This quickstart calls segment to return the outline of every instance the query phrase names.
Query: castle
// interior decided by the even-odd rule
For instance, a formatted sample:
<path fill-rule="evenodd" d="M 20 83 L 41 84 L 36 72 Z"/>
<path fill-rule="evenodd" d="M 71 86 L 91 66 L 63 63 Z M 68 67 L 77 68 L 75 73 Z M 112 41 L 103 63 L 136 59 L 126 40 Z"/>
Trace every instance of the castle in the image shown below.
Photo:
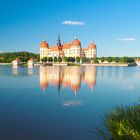
<path fill-rule="evenodd" d="M 68 57 L 76 57 L 74 58 L 78 57 L 83 58 L 83 57 L 88 58 L 95 58 L 97 53 L 96 44 L 92 41 L 87 48 L 82 48 L 81 42 L 78 40 L 77 35 L 75 38 L 72 43 L 65 43 L 61 44 L 60 35 L 58 35 L 58 39 L 56 45 L 52 47 L 50 47 L 48 43 L 47 43 L 45 39 L 43 41 L 41 44 L 40 49 L 40 60 L 44 57 L 63 57 L 61 58 Z"/>

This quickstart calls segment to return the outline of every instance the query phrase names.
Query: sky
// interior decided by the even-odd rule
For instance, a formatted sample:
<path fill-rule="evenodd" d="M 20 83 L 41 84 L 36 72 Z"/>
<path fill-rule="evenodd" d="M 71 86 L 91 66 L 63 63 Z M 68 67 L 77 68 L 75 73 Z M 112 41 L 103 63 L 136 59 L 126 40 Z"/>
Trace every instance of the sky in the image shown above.
<path fill-rule="evenodd" d="M 83 48 L 87 47 L 92 40 L 96 43 L 97 47 L 97 54 L 99 57 L 104 56 L 140 56 L 140 0 L 0 0 L 0 52 L 28 51 L 31 52 L 39 53 L 40 44 L 45 36 L 46 40 L 49 44 L 49 46 L 55 46 L 58 34 L 60 33 L 61 41 L 68 42 L 72 42 L 76 34 L 80 40 Z"/>

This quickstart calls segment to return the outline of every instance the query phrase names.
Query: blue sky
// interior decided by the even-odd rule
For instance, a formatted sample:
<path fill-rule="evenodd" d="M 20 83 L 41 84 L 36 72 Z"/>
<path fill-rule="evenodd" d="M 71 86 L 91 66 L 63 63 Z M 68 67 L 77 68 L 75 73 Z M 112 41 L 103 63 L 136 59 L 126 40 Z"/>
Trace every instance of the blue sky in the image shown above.
<path fill-rule="evenodd" d="M 46 39 L 50 46 L 54 46 L 56 43 L 58 32 L 61 36 L 61 40 L 64 40 L 65 42 L 69 42 L 73 41 L 75 35 L 77 35 L 82 44 L 82 47 L 87 47 L 90 41 L 93 40 L 97 45 L 98 56 L 140 56 L 140 0 L 26 0 L 22 1 L 16 0 L 0 0 L 0 52 L 15 51 L 27 51 L 39 53 L 40 43 L 45 35 Z"/>

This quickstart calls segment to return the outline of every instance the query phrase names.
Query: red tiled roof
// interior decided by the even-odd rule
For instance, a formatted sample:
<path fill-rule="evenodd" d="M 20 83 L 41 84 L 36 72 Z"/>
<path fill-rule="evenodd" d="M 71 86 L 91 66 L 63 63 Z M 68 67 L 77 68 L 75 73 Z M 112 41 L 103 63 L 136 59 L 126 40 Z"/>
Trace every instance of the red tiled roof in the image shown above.
<path fill-rule="evenodd" d="M 67 43 L 63 45 L 63 49 L 70 49 L 71 45 L 70 43 Z"/>
<path fill-rule="evenodd" d="M 49 48 L 49 44 L 45 41 L 43 41 L 40 46 L 42 48 Z"/>
<path fill-rule="evenodd" d="M 50 47 L 50 50 L 53 51 L 61 51 L 62 50 L 61 46 L 53 46 L 55 47 Z"/>
<path fill-rule="evenodd" d="M 88 48 L 91 49 L 96 49 L 96 44 L 92 42 L 90 43 Z"/>
<path fill-rule="evenodd" d="M 77 39 L 75 39 L 72 43 L 73 46 L 81 46 L 81 42 Z"/>

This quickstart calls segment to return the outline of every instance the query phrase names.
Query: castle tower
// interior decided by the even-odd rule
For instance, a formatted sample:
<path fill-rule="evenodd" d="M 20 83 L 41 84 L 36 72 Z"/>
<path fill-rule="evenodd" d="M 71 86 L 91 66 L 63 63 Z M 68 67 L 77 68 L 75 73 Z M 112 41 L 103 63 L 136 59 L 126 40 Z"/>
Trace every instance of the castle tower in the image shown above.
<path fill-rule="evenodd" d="M 81 57 L 82 52 L 81 43 L 78 39 L 78 37 L 76 35 L 75 38 L 73 42 L 72 41 L 71 52 L 75 52 L 72 54 L 72 58 L 73 57 L 77 58 L 75 57 Z"/>
<path fill-rule="evenodd" d="M 44 37 L 42 42 L 40 46 L 40 61 L 43 57 L 47 57 L 48 55 L 49 44 L 46 42 L 46 38 Z"/>

